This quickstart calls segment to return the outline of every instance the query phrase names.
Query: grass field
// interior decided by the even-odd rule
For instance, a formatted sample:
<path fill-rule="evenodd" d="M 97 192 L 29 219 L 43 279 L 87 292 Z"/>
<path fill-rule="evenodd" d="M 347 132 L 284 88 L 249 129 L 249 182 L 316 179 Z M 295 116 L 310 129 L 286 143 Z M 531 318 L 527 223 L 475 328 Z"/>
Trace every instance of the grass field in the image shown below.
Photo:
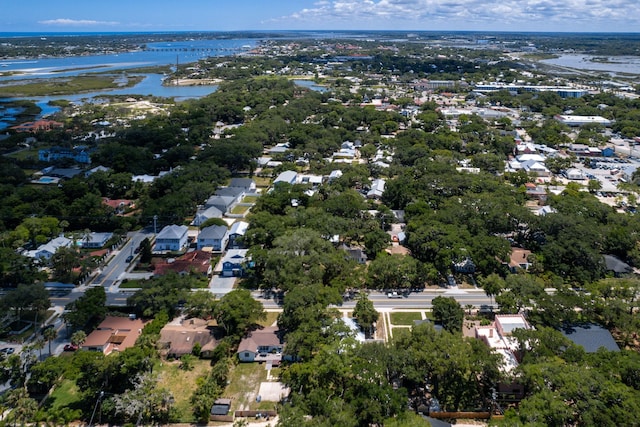
<path fill-rule="evenodd" d="M 75 408 L 79 406 L 81 402 L 81 398 L 80 397 L 81 393 L 74 381 L 68 380 L 63 380 L 61 384 L 56 387 L 46 402 L 45 407 L 48 409 L 52 409 L 56 411 L 66 408 Z"/>
<path fill-rule="evenodd" d="M 193 365 L 195 369 L 188 371 L 179 369 L 180 361 L 158 363 L 154 368 L 154 373 L 158 374 L 158 386 L 166 389 L 170 391 L 175 399 L 173 408 L 179 415 L 180 422 L 191 422 L 195 421 L 191 411 L 191 397 L 195 388 L 197 378 L 206 374 L 211 369 L 209 360 L 194 359 Z"/>
<path fill-rule="evenodd" d="M 230 375 L 230 382 L 224 392 L 223 397 L 232 399 L 232 410 L 251 410 L 256 409 L 260 406 L 255 400 L 258 393 L 261 382 L 266 381 L 267 372 L 264 364 L 254 363 L 240 363 L 232 368 Z"/>
<path fill-rule="evenodd" d="M 390 318 L 392 325 L 413 325 L 414 320 L 421 320 L 422 318 L 421 314 L 417 312 L 390 312 Z"/>

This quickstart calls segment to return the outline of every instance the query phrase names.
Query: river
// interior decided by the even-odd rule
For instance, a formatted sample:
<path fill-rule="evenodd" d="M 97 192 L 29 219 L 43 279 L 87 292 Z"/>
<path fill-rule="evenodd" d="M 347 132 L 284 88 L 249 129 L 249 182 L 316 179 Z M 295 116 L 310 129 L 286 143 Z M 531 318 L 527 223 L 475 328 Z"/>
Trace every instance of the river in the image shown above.
<path fill-rule="evenodd" d="M 9 76 L 0 76 L 0 83 L 25 79 L 72 76 L 85 73 L 123 70 L 144 67 L 192 63 L 210 56 L 226 56 L 249 50 L 257 45 L 258 39 L 215 39 L 211 40 L 193 40 L 149 43 L 146 50 L 108 55 L 77 56 L 61 58 L 23 59 L 0 61 L 0 72 L 14 71 L 21 73 Z M 63 99 L 75 102 L 80 102 L 104 95 L 147 95 L 173 98 L 177 101 L 205 96 L 217 90 L 217 86 L 162 86 L 162 80 L 164 76 L 159 74 L 142 74 L 146 77 L 139 83 L 131 87 L 70 95 L 22 98 L 0 98 L 0 130 L 11 126 L 17 110 L 2 107 L 2 102 L 12 99 L 27 99 L 35 101 L 42 110 L 38 118 L 55 113 L 59 108 L 48 105 L 49 101 Z"/>

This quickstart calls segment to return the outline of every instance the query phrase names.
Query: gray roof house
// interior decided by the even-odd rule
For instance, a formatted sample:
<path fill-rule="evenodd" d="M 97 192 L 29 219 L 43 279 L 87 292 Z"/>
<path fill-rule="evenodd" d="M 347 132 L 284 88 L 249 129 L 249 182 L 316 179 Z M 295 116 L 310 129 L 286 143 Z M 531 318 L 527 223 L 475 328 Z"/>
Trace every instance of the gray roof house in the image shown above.
<path fill-rule="evenodd" d="M 298 172 L 289 170 L 281 173 L 276 178 L 273 182 L 274 185 L 278 183 L 283 182 L 291 184 L 295 183 L 297 179 L 297 173 Z"/>
<path fill-rule="evenodd" d="M 583 347 L 587 353 L 593 353 L 602 347 L 607 350 L 612 351 L 619 351 L 619 348 L 609 331 L 599 325 L 593 324 L 583 324 L 579 325 L 574 325 L 566 327 L 561 331 L 563 335 L 569 339 L 574 343 Z"/>
<path fill-rule="evenodd" d="M 32 250 L 25 253 L 25 255 L 31 258 L 40 259 L 44 259 L 49 260 L 57 251 L 61 247 L 67 247 L 71 246 L 73 242 L 72 240 L 62 236 L 60 236 L 44 244 L 39 246 L 36 250 Z"/>
<path fill-rule="evenodd" d="M 220 225 L 212 225 L 201 230 L 197 239 L 197 249 L 201 250 L 206 247 L 212 247 L 213 251 L 221 251 L 225 249 L 228 239 L 228 231 L 227 227 Z"/>
<path fill-rule="evenodd" d="M 213 195 L 204 203 L 207 208 L 211 207 L 215 207 L 224 214 L 236 203 L 236 197 L 227 196 Z"/>
<path fill-rule="evenodd" d="M 82 239 L 82 248 L 102 248 L 113 235 L 113 233 L 109 232 L 97 233 L 99 232 L 93 232 L 89 234 L 88 239 Z"/>
<path fill-rule="evenodd" d="M 247 191 L 247 192 L 251 192 L 255 191 L 256 187 L 256 184 L 254 180 L 249 178 L 232 178 L 228 186 L 228 187 L 232 187 L 241 188 Z"/>
<path fill-rule="evenodd" d="M 156 236 L 155 247 L 155 251 L 180 251 L 186 246 L 188 237 L 187 235 L 188 227 L 183 225 L 168 225 L 162 229 L 160 233 Z"/>
<path fill-rule="evenodd" d="M 214 206 L 209 207 L 204 209 L 199 209 L 196 213 L 194 219 L 191 224 L 197 226 L 199 226 L 209 219 L 214 218 L 222 218 L 223 214 L 221 210 Z"/>

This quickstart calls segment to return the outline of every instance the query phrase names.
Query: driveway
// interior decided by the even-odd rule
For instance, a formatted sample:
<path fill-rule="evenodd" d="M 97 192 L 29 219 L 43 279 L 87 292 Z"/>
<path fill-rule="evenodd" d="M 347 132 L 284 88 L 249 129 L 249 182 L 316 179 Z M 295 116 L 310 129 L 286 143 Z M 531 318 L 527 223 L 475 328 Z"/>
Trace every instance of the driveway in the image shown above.
<path fill-rule="evenodd" d="M 236 279 L 236 277 L 223 277 L 218 275 L 214 275 L 211 280 L 209 286 L 209 290 L 216 295 L 220 295 L 220 296 L 224 295 L 233 290 Z"/>

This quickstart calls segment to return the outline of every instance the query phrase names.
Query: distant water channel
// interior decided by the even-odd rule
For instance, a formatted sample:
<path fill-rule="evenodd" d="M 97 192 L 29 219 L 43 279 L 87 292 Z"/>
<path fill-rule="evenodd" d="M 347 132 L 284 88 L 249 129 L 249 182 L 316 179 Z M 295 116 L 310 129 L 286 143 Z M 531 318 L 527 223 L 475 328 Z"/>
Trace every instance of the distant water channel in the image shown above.
<path fill-rule="evenodd" d="M 542 63 L 571 68 L 583 70 L 606 72 L 613 74 L 619 73 L 640 75 L 640 57 L 634 56 L 615 56 L 611 57 L 601 56 L 596 56 L 599 58 L 606 58 L 607 62 L 593 61 L 594 55 L 574 54 L 566 54 L 553 59 L 541 60 Z"/>
<path fill-rule="evenodd" d="M 136 68 L 192 63 L 207 57 L 231 55 L 252 49 L 259 41 L 255 39 L 235 39 L 231 40 L 194 40 L 152 43 L 148 44 L 147 50 L 109 55 L 78 56 L 62 58 L 11 60 L 0 61 L 0 72 L 19 71 L 25 74 L 0 77 L 0 84 L 10 81 L 39 78 L 74 76 L 86 73 L 112 71 L 116 72 Z M 218 87 L 214 85 L 192 86 L 162 86 L 163 74 L 144 74 L 145 78 L 139 83 L 131 87 L 70 95 L 22 98 L 0 98 L 0 130 L 10 127 L 17 110 L 2 107 L 1 103 L 13 99 L 27 99 L 35 101 L 42 110 L 38 118 L 55 113 L 60 108 L 47 105 L 50 101 L 63 99 L 75 102 L 83 102 L 105 95 L 146 95 L 162 97 L 169 97 L 180 100 L 199 98 L 214 92 Z"/>

